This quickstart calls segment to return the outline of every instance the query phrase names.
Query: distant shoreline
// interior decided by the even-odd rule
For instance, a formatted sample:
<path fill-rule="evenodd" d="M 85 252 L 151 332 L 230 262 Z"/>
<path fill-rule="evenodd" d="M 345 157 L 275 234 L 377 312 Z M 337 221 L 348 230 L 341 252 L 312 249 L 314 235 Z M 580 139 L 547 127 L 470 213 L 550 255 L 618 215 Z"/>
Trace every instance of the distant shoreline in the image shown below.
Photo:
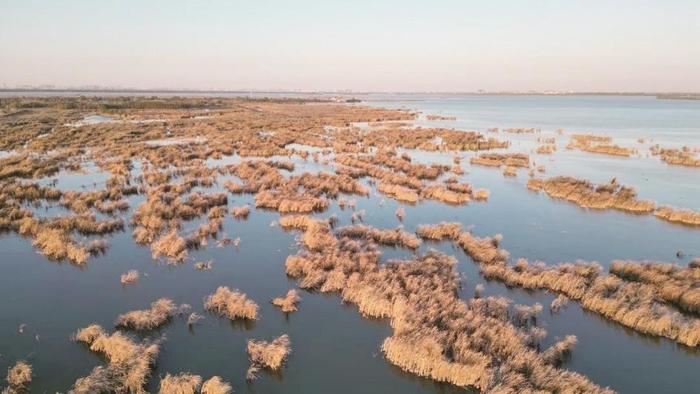
<path fill-rule="evenodd" d="M 21 94 L 25 93 L 34 94 L 44 93 L 54 95 L 73 95 L 77 94 L 94 95 L 106 94 L 113 95 L 152 95 L 156 96 L 164 94 L 169 95 L 213 95 L 224 95 L 257 96 L 269 94 L 276 95 L 319 96 L 340 96 L 344 97 L 353 96 L 400 95 L 437 95 L 460 96 L 638 96 L 653 97 L 666 100 L 700 100 L 700 93 L 660 92 L 533 92 L 407 92 L 401 92 L 321 91 L 296 91 L 274 90 L 234 90 L 176 89 L 76 89 L 68 88 L 64 89 L 42 88 L 0 88 L 0 95 L 14 93 Z"/>

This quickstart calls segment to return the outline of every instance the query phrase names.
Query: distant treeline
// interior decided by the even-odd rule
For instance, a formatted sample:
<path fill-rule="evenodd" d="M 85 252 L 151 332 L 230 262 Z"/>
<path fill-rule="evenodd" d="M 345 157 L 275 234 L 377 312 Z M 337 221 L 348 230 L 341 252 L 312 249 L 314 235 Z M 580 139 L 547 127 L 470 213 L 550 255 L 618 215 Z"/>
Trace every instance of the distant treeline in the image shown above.
<path fill-rule="evenodd" d="M 173 97 L 139 97 L 135 96 L 129 97 L 93 97 L 80 96 L 76 97 L 47 97 L 43 98 L 23 97 L 0 98 L 0 107 L 6 112 L 16 111 L 25 109 L 48 108 L 54 108 L 68 110 L 97 111 L 107 113 L 114 113 L 129 110 L 196 109 L 215 109 L 230 108 L 242 102 L 299 102 L 324 101 L 316 99 L 272 98 L 199 98 Z"/>

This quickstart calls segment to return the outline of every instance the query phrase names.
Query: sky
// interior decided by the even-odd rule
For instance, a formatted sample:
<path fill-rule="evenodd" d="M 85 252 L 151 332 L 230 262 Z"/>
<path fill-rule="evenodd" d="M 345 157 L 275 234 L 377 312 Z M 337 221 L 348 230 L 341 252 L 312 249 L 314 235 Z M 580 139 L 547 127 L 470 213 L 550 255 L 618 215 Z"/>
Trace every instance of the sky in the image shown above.
<path fill-rule="evenodd" d="M 337 90 L 409 92 L 536 91 L 597 91 L 700 92 L 700 0 L 560 0 L 482 0 L 369 1 L 361 0 L 231 1 L 129 0 L 0 0 L 0 87 L 51 85 L 59 87 L 97 86 L 135 88 L 333 91 Z"/>

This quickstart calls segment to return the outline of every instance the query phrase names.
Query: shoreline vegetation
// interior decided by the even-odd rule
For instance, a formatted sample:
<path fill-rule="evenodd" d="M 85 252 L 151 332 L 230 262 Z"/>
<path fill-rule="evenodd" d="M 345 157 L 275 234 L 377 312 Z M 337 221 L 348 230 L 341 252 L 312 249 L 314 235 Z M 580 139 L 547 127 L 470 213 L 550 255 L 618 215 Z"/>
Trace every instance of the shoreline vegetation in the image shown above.
<path fill-rule="evenodd" d="M 47 259 L 85 267 L 94 256 L 109 252 L 108 236 L 124 231 L 136 245 L 150 249 L 153 261 L 177 268 L 187 263 L 204 272 L 217 267 L 212 261 L 195 261 L 192 251 L 211 246 L 237 248 L 241 241 L 224 233 L 224 220 L 230 217 L 240 226 L 263 211 L 277 215 L 271 226 L 298 233 L 298 251 L 289 255 L 279 273 L 295 279 L 299 289 L 336 294 L 366 317 L 387 319 L 392 332 L 380 349 L 387 361 L 408 372 L 440 382 L 487 392 L 531 391 L 612 393 L 581 374 L 565 369 L 567 357 L 576 349 L 577 337 L 570 335 L 543 349 L 546 330 L 536 319 L 546 306 L 555 314 L 571 302 L 638 332 L 665 338 L 692 348 L 700 345 L 700 263 L 693 261 L 686 268 L 666 263 L 614 261 L 606 275 L 597 263 L 576 262 L 553 265 L 513 258 L 500 246 L 501 236 L 479 237 L 464 229 L 462 223 L 421 224 L 413 234 L 401 227 L 377 228 L 364 223 L 366 214 L 357 201 L 365 198 L 394 199 L 396 220 L 406 218 L 405 206 L 428 202 L 459 206 L 496 199 L 488 189 L 465 182 L 465 164 L 498 168 L 506 176 L 517 177 L 518 169 L 529 170 L 528 189 L 590 209 L 612 209 L 657 217 L 668 222 L 700 227 L 700 212 L 657 205 L 654 201 L 638 199 L 635 189 L 613 180 L 602 185 L 571 177 L 534 178 L 534 171 L 545 172 L 527 153 L 505 151 L 511 143 L 480 132 L 433 127 L 412 127 L 419 113 L 336 103 L 321 100 L 157 97 L 0 98 L 0 150 L 10 152 L 0 159 L 0 230 L 24 237 Z M 140 336 L 179 319 L 192 326 L 203 317 L 163 296 L 144 309 L 119 314 L 112 334 L 95 323 L 77 331 L 73 339 L 104 358 L 105 363 L 76 381 L 71 392 L 144 392 L 164 339 Z M 473 260 L 484 277 L 512 287 L 556 292 L 557 298 L 549 305 L 519 305 L 501 296 L 482 297 L 484 285 L 478 284 L 473 297 L 460 298 L 461 279 L 454 257 L 432 250 L 422 251 L 423 242 L 451 242 Z M 224 320 L 252 322 L 262 318 L 259 304 L 240 291 L 221 284 L 203 300 L 203 309 Z M 250 363 L 245 379 L 253 381 L 261 370 L 279 371 L 290 360 L 291 341 L 284 333 L 268 341 L 249 339 L 246 349 Z M 231 392 L 231 385 L 216 375 L 205 382 L 199 374 L 167 373 L 160 380 L 161 392 Z M 611 137 L 572 134 L 570 148 L 622 157 L 636 152 L 613 144 Z M 105 174 L 106 180 L 81 190 L 63 190 L 55 181 L 62 173 L 86 171 L 90 166 Z M 298 310 L 301 297 L 295 288 L 266 299 L 286 315 Z M 669 164 L 689 165 L 696 151 L 657 149 L 653 153 Z M 411 156 L 412 149 L 447 155 L 447 163 L 424 164 Z M 412 254 L 408 259 L 382 261 L 381 247 L 401 248 Z M 119 276 L 124 292 L 140 286 L 138 270 L 132 269 Z M 320 217 L 333 205 L 352 214 L 350 225 L 338 225 L 338 216 Z M 19 389 L 30 383 L 31 366 L 13 372 Z M 557 151 L 554 138 L 539 138 L 541 155 Z M 109 122 L 80 123 L 87 112 L 109 116 Z M 504 134 L 540 134 L 535 128 L 508 128 Z M 234 199 L 248 194 L 254 202 L 244 206 Z M 309 171 L 301 163 L 315 164 L 321 170 Z M 434 121 L 452 119 L 441 115 L 428 115 Z"/>

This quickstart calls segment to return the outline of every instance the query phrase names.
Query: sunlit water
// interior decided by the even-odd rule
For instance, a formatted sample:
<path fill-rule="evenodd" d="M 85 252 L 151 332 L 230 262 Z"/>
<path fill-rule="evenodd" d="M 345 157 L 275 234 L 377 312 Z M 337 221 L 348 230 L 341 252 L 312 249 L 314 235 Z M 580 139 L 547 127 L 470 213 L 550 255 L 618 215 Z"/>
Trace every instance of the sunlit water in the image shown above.
<path fill-rule="evenodd" d="M 0 236 L 0 299 L 0 371 L 25 358 L 35 369 L 31 392 L 65 392 L 75 381 L 105 360 L 69 338 L 76 330 L 95 321 L 112 332 L 117 314 L 144 308 L 157 298 L 168 297 L 179 303 L 187 303 L 207 319 L 190 330 L 180 317 L 148 336 L 165 338 L 149 390 L 156 391 L 159 375 L 188 371 L 208 378 L 217 374 L 232 383 L 236 392 L 261 393 L 453 393 L 461 390 L 407 374 L 385 362 L 378 347 L 391 332 L 387 321 L 361 318 L 355 306 L 343 305 L 337 295 L 303 292 L 299 311 L 287 316 L 268 302 L 296 285 L 284 273 L 284 259 L 297 250 L 295 235 L 270 224 L 280 218 L 276 212 L 253 210 L 245 222 L 226 217 L 223 230 L 230 238 L 241 237 L 240 247 L 217 248 L 212 241 L 207 248 L 191 251 L 187 262 L 176 267 L 152 261 L 149 248 L 134 244 L 130 229 L 108 236 L 110 247 L 105 255 L 91 259 L 84 269 L 48 261 L 33 250 L 30 241 L 9 233 Z M 694 256 L 700 256 L 700 230 L 672 224 L 654 218 L 611 211 L 591 211 L 526 190 L 527 175 L 521 171 L 516 179 L 503 177 L 498 169 L 470 166 L 465 159 L 462 180 L 491 190 L 489 202 L 456 207 L 430 201 L 407 207 L 372 191 L 370 198 L 346 196 L 357 200 L 357 210 L 366 210 L 365 223 L 384 229 L 401 225 L 411 232 L 420 224 L 456 220 L 480 236 L 502 233 L 502 245 L 514 259 L 521 257 L 551 263 L 580 260 L 597 261 L 606 267 L 614 259 L 657 260 L 685 264 Z M 459 249 L 446 243 L 424 243 L 419 252 L 434 248 L 457 257 L 464 281 L 461 296 L 469 299 L 478 283 L 486 283 L 486 295 L 504 295 L 519 303 L 540 302 L 546 309 L 538 321 L 549 333 L 543 347 L 570 333 L 580 339 L 565 367 L 585 374 L 597 383 L 627 393 L 700 392 L 699 354 L 667 340 L 640 335 L 585 311 L 573 303 L 558 315 L 550 315 L 546 307 L 555 296 L 551 294 L 508 289 L 495 282 L 487 283 L 480 277 L 477 266 Z M 697 104 L 677 101 L 655 103 L 648 98 L 467 98 L 385 101 L 375 104 L 457 116 L 458 120 L 423 123 L 478 130 L 489 127 L 540 127 L 543 134 L 557 129 L 610 133 L 621 142 L 637 143 L 633 129 L 661 144 L 671 135 L 669 144 L 692 144 L 699 139 Z M 576 175 L 603 182 L 613 177 L 638 188 L 641 197 L 700 210 L 700 170 L 669 166 L 655 158 L 617 158 L 564 150 L 567 135 L 556 137 L 562 148 L 553 155 L 534 158 L 548 167 L 545 176 L 557 174 Z M 283 333 L 290 334 L 293 352 L 286 366 L 278 375 L 264 372 L 252 383 L 244 382 L 248 361 L 245 348 L 247 338 L 270 339 Z M 202 311 L 203 298 L 221 284 L 242 290 L 260 305 L 260 321 L 247 325 L 235 324 Z M 40 181 L 47 184 L 55 178 L 61 190 L 103 188 L 108 175 L 86 162 L 86 173 L 63 173 Z M 408 151 L 415 161 L 451 163 L 452 155 Z M 527 153 L 538 136 L 498 134 L 497 138 L 512 138 L 514 151 L 520 142 Z M 331 166 L 297 159 L 295 173 L 333 170 Z M 351 209 L 341 210 L 335 202 L 321 217 L 337 214 L 341 225 L 350 224 Z M 123 287 L 118 276 L 132 268 L 143 273 L 137 283 Z M 656 106 L 676 115 L 642 125 Z M 384 259 L 411 257 L 411 251 L 383 248 Z M 36 207 L 36 215 L 49 216 L 62 213 L 62 207 Z M 253 196 L 229 196 L 229 206 L 253 203 Z M 193 261 L 214 261 L 211 272 L 194 270 Z M 206 162 L 211 166 L 235 163 L 241 159 L 235 156 Z M 145 196 L 131 196 L 127 219 Z M 406 217 L 401 224 L 393 213 L 400 204 L 406 209 Z M 185 223 L 184 229 L 194 229 L 201 219 Z M 201 191 L 224 191 L 220 185 Z M 22 335 L 17 331 L 21 323 L 27 325 Z M 682 259 L 675 257 L 679 249 L 685 253 Z"/>

